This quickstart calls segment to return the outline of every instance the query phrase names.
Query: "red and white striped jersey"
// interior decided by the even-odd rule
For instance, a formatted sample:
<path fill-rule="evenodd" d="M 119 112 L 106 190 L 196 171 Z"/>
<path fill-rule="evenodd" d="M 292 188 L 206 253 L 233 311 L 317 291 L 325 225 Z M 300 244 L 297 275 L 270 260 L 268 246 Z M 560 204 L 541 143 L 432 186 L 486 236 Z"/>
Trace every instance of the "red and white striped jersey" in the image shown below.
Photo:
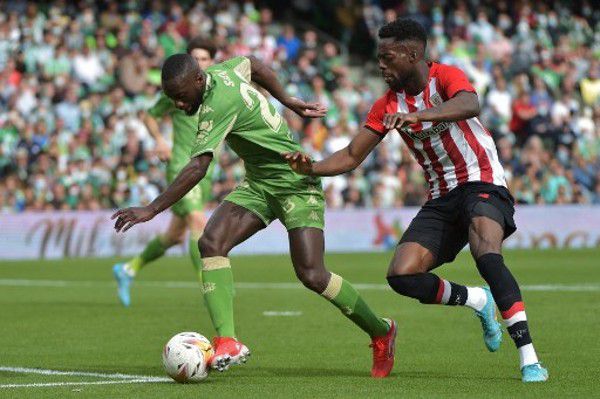
<path fill-rule="evenodd" d="M 503 168 L 499 161 L 495 144 L 490 134 L 476 117 L 465 120 L 456 122 L 424 122 L 404 127 L 399 131 L 401 136 L 425 172 L 430 189 L 430 198 L 438 198 L 463 183 L 476 181 L 492 183 L 501 186 L 507 186 Z M 374 103 L 367 117 L 365 127 L 383 136 L 389 133 L 383 124 L 384 113 L 408 113 L 438 106 L 462 91 L 477 93 L 463 72 L 456 67 L 435 63 L 429 63 L 430 68 L 428 84 L 422 92 L 415 96 L 410 96 L 403 91 L 397 92 L 389 90 Z"/>

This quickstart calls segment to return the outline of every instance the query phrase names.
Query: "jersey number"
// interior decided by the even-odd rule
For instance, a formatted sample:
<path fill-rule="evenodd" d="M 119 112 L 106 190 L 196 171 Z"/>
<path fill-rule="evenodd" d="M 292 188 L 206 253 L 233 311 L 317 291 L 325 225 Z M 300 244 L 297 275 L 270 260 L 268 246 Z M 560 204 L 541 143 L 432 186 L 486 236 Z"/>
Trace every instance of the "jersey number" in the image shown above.
<path fill-rule="evenodd" d="M 259 104 L 261 117 L 267 125 L 274 131 L 278 131 L 282 123 L 282 117 L 277 112 L 271 113 L 268 101 L 261 93 L 249 84 L 243 81 L 240 85 L 240 92 L 247 108 L 252 109 L 255 103 L 254 97 L 258 100 Z"/>

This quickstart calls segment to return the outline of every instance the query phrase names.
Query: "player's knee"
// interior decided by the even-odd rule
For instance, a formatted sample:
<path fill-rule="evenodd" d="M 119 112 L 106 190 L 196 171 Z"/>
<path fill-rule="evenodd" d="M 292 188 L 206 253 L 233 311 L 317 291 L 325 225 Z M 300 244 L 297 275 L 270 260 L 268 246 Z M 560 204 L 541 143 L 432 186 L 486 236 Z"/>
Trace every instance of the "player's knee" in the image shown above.
<path fill-rule="evenodd" d="M 205 233 L 199 240 L 199 250 L 202 257 L 227 256 L 229 249 L 225 247 L 225 246 L 222 240 L 218 240 L 214 235 Z"/>
<path fill-rule="evenodd" d="M 296 269 L 296 274 L 298 278 L 302 283 L 305 287 L 315 292 L 319 293 L 323 292 L 326 288 L 328 283 L 328 279 L 329 275 L 325 270 L 319 270 L 312 268 L 308 268 L 304 269 Z"/>

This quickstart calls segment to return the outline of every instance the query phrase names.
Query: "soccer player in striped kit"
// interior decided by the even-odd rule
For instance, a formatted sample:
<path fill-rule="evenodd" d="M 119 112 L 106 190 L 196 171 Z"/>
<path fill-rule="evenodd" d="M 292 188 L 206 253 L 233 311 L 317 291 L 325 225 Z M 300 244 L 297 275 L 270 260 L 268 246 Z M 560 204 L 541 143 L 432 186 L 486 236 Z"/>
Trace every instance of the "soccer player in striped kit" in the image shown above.
<path fill-rule="evenodd" d="M 501 252 L 502 242 L 515 231 L 513 199 L 506 186 L 503 168 L 499 161 L 493 139 L 478 119 L 479 104 L 476 92 L 463 72 L 458 68 L 424 60 L 427 36 L 423 27 L 412 19 L 399 19 L 382 27 L 379 32 L 378 58 L 381 71 L 389 90 L 373 104 L 363 128 L 347 147 L 316 163 L 302 153 L 284 154 L 293 169 L 300 173 L 316 176 L 329 176 L 345 173 L 356 168 L 377 145 L 386 134 L 398 132 L 424 170 L 430 189 L 429 198 L 401 238 L 389 267 L 387 278 L 390 286 L 398 293 L 418 300 L 422 303 L 466 306 L 474 309 L 482 324 L 484 341 L 490 352 L 498 350 L 503 335 L 495 313 L 497 303 L 510 335 L 519 351 L 522 380 L 526 382 L 545 381 L 548 377 L 548 371 L 540 365 L 530 335 L 524 305 L 518 284 L 504 262 Z M 481 275 L 491 288 L 469 287 L 445 280 L 432 273 L 433 269 L 452 260 L 467 243 Z"/>

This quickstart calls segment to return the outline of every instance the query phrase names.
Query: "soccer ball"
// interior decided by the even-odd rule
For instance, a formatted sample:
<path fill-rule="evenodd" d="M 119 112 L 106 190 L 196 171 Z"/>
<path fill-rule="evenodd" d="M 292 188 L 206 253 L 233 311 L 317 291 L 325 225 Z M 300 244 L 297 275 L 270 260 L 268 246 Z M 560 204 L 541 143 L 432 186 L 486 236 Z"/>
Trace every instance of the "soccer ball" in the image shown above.
<path fill-rule="evenodd" d="M 172 337 L 165 346 L 162 355 L 163 365 L 167 374 L 176 381 L 180 383 L 199 382 L 207 378 L 209 369 L 208 361 L 214 353 L 213 347 L 208 339 L 199 333 L 193 332 L 182 332 Z"/>

